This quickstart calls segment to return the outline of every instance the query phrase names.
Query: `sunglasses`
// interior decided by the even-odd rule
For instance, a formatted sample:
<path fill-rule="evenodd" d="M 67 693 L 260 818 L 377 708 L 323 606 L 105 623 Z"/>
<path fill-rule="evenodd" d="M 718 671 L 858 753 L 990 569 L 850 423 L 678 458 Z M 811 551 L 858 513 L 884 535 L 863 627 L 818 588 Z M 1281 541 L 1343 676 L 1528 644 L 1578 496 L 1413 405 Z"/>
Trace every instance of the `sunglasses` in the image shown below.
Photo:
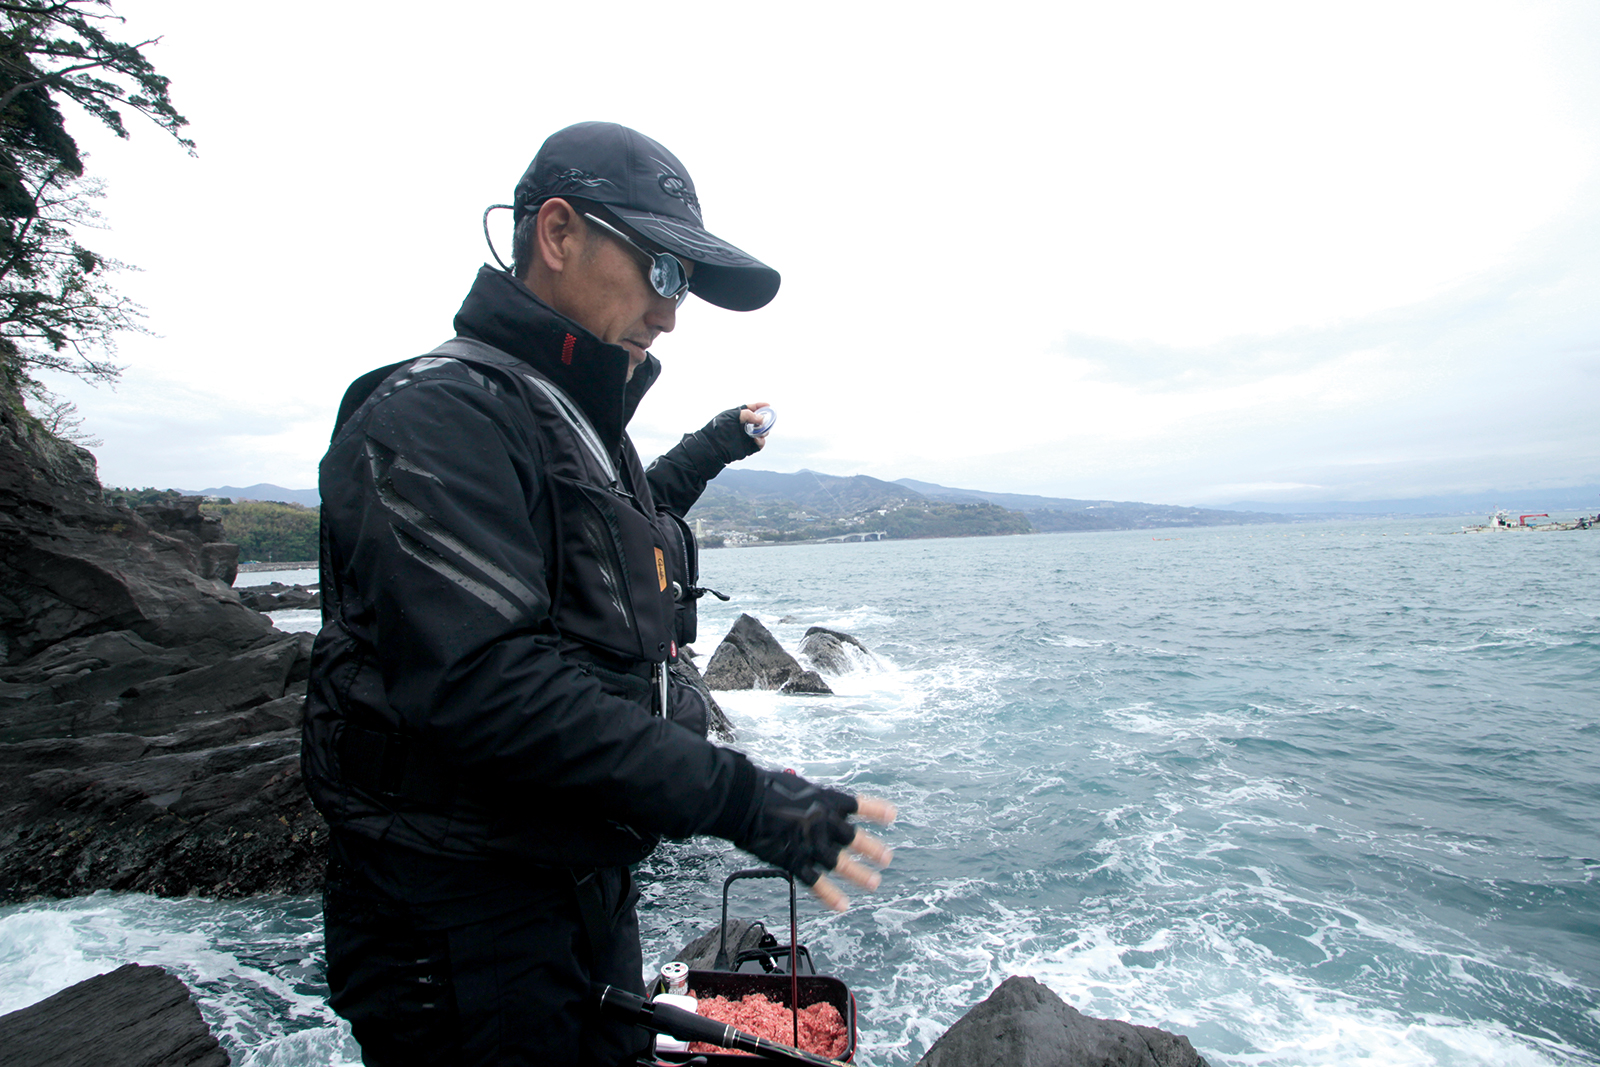
<path fill-rule="evenodd" d="M 586 213 L 582 216 L 620 241 L 642 258 L 647 267 L 647 276 L 653 290 L 661 296 L 673 300 L 680 307 L 689 294 L 690 280 L 684 264 L 678 257 L 666 252 L 652 253 L 637 243 L 623 232 L 592 213 Z"/>

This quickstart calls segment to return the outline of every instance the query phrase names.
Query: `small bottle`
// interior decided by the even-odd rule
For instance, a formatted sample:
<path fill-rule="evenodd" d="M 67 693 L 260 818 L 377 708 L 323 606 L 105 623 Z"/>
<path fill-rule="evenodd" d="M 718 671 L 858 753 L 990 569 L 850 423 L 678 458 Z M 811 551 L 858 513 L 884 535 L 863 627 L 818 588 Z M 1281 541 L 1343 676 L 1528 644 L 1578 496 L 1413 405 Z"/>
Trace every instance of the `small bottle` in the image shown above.
<path fill-rule="evenodd" d="M 744 423 L 744 431 L 752 437 L 763 437 L 775 426 L 776 416 L 775 410 L 769 406 L 753 409 L 761 421 L 754 423 Z"/>
<path fill-rule="evenodd" d="M 667 993 L 677 995 L 686 995 L 688 991 L 688 975 L 689 969 L 686 963 L 679 961 L 672 961 L 663 966 L 660 973 L 661 979 L 666 988 Z"/>
<path fill-rule="evenodd" d="M 690 1012 L 697 1012 L 697 999 L 688 993 L 688 965 L 680 961 L 674 961 L 662 966 L 660 977 L 666 991 L 655 996 L 653 1000 L 659 1003 L 666 1003 Z M 656 1053 L 688 1053 L 690 1043 L 664 1034 L 657 1034 L 655 1041 Z"/>

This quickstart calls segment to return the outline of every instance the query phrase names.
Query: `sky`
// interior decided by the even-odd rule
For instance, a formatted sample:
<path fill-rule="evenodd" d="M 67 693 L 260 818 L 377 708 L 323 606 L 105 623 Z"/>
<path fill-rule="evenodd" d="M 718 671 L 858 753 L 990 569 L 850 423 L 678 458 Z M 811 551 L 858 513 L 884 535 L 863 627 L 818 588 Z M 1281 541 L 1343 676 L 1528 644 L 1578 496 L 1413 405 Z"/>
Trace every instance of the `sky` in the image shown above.
<path fill-rule="evenodd" d="M 492 1 L 451 6 L 117 0 L 127 39 L 162 38 L 149 50 L 199 148 L 193 159 L 155 127 L 133 123 L 126 142 L 69 113 L 92 174 L 106 181 L 106 230 L 85 243 L 138 267 L 117 284 L 146 307 L 151 335 L 124 338 L 116 389 L 50 381 L 81 408 L 105 485 L 312 487 L 343 388 L 365 370 L 427 351 L 451 334 L 450 321 L 486 253 L 483 208 L 504 201 L 544 137 L 573 121 L 617 120 L 664 142 L 693 174 L 710 229 L 781 271 L 782 291 L 764 310 L 740 315 L 691 298 L 654 350 L 666 369 L 631 425 L 642 455 L 654 456 L 724 407 L 768 400 L 779 423 L 752 467 L 919 480 L 998 491 L 1178 504 L 1359 500 L 1600 484 L 1600 5 L 1591 2 L 1075 3 L 608 3 L 604 9 Z"/>

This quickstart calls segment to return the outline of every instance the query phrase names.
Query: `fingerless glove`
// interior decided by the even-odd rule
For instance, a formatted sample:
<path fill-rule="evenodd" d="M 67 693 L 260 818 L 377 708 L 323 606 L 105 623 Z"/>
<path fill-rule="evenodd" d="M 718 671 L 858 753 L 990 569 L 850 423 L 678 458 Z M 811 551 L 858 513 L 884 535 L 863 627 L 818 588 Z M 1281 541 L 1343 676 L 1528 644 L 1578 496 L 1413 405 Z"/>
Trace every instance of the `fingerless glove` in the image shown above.
<path fill-rule="evenodd" d="M 841 850 L 852 842 L 857 831 L 847 818 L 857 811 L 857 801 L 853 795 L 816 785 L 796 775 L 757 769 L 755 800 L 747 830 L 733 843 L 759 858 L 789 872 L 809 886 L 837 864 Z"/>

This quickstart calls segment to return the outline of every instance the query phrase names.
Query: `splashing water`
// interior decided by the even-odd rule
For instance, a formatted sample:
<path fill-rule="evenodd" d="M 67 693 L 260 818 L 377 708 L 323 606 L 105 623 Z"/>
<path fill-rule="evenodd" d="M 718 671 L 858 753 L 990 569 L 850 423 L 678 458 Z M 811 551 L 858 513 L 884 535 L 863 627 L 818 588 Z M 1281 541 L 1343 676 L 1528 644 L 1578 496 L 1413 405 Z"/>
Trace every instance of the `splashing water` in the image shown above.
<path fill-rule="evenodd" d="M 1159 542 L 1140 532 L 729 550 L 704 554 L 704 578 L 735 600 L 701 607 L 706 652 L 742 610 L 758 615 L 791 650 L 811 624 L 853 633 L 871 649 L 826 697 L 719 694 L 753 759 L 896 801 L 903 816 L 887 836 L 898 852 L 877 894 L 858 893 L 843 916 L 802 903 L 801 938 L 859 998 L 863 1064 L 910 1065 L 962 1013 L 1009 974 L 1032 974 L 1081 1010 L 1184 1032 L 1214 1065 L 1600 1065 L 1600 896 L 1593 769 L 1600 760 L 1600 617 L 1590 601 L 1569 595 L 1600 578 L 1600 540 L 1587 533 L 1441 537 L 1460 523 L 1380 521 L 1177 531 Z M 318 901 L 304 897 L 217 902 L 103 894 L 0 909 L 0 1011 L 12 1010 L 123 962 L 161 963 L 189 983 L 236 1064 L 357 1064 L 360 1054 L 323 1000 Z M 723 875 L 755 863 L 720 841 L 668 843 L 640 868 L 646 964 L 655 966 L 716 921 Z M 788 899 L 777 883 L 738 883 L 734 911 L 779 923 Z"/>

